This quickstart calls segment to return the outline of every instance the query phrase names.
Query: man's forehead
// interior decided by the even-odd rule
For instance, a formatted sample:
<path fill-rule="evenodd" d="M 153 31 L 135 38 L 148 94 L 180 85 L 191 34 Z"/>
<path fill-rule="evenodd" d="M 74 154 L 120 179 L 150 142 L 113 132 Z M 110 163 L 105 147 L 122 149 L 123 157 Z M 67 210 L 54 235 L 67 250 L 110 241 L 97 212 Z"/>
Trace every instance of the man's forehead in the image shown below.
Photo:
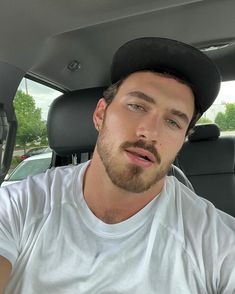
<path fill-rule="evenodd" d="M 194 96 L 193 90 L 191 86 L 187 82 L 176 77 L 168 73 L 161 73 L 153 71 L 147 70 L 143 70 L 145 71 L 138 71 L 131 74 L 126 77 L 123 81 L 120 87 L 121 88 L 128 88 L 133 86 L 134 85 L 138 86 L 136 87 L 146 86 L 152 83 L 157 84 L 154 86 L 159 86 L 164 87 L 164 83 L 166 88 L 168 88 L 170 82 L 173 86 L 175 84 L 176 86 L 180 84 L 186 86 L 190 91 L 193 96 Z"/>

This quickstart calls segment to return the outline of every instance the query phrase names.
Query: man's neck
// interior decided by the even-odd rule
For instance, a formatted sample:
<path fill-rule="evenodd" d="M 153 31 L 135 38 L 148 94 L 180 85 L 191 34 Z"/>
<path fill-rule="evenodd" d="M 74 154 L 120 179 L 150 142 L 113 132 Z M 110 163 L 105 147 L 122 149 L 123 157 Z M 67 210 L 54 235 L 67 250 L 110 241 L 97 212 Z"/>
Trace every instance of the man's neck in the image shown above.
<path fill-rule="evenodd" d="M 164 178 L 160 181 L 153 187 L 146 191 L 142 193 L 132 193 L 124 190 L 114 185 L 109 178 L 102 163 L 97 156 L 94 155 L 93 159 L 88 167 L 84 176 L 83 189 L 84 197 L 87 204 L 91 211 L 100 219 L 106 223 L 117 223 L 125 220 L 129 218 L 135 214 L 148 204 L 152 200 L 161 192 L 164 182 Z"/>

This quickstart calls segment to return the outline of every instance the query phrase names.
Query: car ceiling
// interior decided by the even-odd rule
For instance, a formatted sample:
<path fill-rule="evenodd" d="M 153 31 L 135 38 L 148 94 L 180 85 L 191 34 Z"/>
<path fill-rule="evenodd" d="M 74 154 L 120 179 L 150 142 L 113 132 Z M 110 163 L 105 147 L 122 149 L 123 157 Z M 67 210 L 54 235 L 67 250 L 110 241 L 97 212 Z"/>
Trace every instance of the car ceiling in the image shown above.
<path fill-rule="evenodd" d="M 123 0 L 84 0 L 72 1 L 50 0 L 39 1 L 33 0 L 0 0 L 1 5 L 0 16 L 0 71 L 3 85 L 18 84 L 25 74 L 53 85 L 58 88 L 65 91 L 109 85 L 109 68 L 114 51 L 125 42 L 136 37 L 151 36 L 169 37 L 192 44 L 200 48 L 214 45 L 229 44 L 226 48 L 205 52 L 215 60 L 220 69 L 224 80 L 229 80 L 235 78 L 235 47 L 233 43 L 235 39 L 235 0 L 204 0 Z M 72 61 L 72 69 L 68 68 Z M 76 69 L 76 61 L 78 65 Z"/>

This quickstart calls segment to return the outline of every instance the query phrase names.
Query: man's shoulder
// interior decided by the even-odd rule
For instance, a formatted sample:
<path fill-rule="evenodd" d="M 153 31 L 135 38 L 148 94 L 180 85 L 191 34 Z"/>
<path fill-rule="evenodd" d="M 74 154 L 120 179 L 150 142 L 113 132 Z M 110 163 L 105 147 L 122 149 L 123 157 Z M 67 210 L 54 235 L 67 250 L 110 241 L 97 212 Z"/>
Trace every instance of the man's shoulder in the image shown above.
<path fill-rule="evenodd" d="M 176 179 L 176 178 L 171 176 L 167 178 L 167 183 L 168 187 L 167 191 L 171 194 L 170 197 L 175 216 L 180 221 L 178 222 L 179 228 L 186 239 L 193 237 L 193 238 L 200 239 L 205 238 L 205 236 L 214 241 L 223 244 L 223 238 L 226 238 L 228 242 L 235 244 L 235 218 L 216 208 L 211 202 L 204 198 L 198 195 Z"/>
<path fill-rule="evenodd" d="M 27 224 L 31 223 L 36 219 L 40 219 L 49 214 L 55 209 L 66 203 L 74 205 L 74 185 L 79 185 L 79 179 L 83 166 L 83 165 L 60 167 L 51 169 L 42 174 L 36 175 L 14 184 L 3 187 L 0 190 L 0 195 L 1 199 L 0 206 L 0 212 L 4 215 L 5 211 L 9 211 L 9 214 L 14 215 L 16 219 L 22 219 Z"/>
<path fill-rule="evenodd" d="M 172 176 L 166 179 L 166 195 L 169 199 L 165 215 L 163 228 L 167 228 L 168 237 L 170 233 L 175 242 L 175 247 L 178 245 L 191 265 L 205 283 L 215 278 L 215 274 L 217 279 L 223 283 L 221 273 L 226 272 L 231 273 L 234 267 L 235 253 L 235 218 L 216 208 L 212 203 L 196 194 L 191 190 L 185 186 Z"/>
<path fill-rule="evenodd" d="M 85 164 L 81 164 L 76 166 L 71 165 L 67 166 L 53 168 L 49 169 L 44 173 L 33 176 L 29 176 L 24 180 L 18 182 L 1 188 L 0 193 L 2 197 L 9 198 L 12 203 L 12 201 L 19 204 L 22 203 L 23 207 L 26 207 L 29 203 L 33 204 L 38 207 L 40 203 L 53 202 L 53 198 L 56 197 L 59 202 L 59 196 L 66 194 L 66 191 L 71 191 L 74 189 L 70 189 L 76 184 L 78 184 L 78 179 L 83 169 Z"/>
<path fill-rule="evenodd" d="M 32 188 L 37 186 L 43 188 L 45 184 L 45 187 L 49 186 L 55 181 L 59 180 L 61 182 L 57 182 L 57 185 L 62 182 L 67 182 L 72 180 L 73 179 L 73 175 L 79 175 L 79 173 L 83 168 L 86 163 L 81 163 L 83 164 L 75 165 L 77 166 L 71 165 L 57 167 L 53 167 L 47 170 L 46 172 L 38 174 L 33 176 L 29 176 L 25 179 L 16 183 L 5 186 L 3 188 L 8 190 L 9 191 L 15 190 L 16 187 L 17 191 L 19 189 L 24 189 L 24 187 L 29 187 L 29 184 L 31 189 L 31 183 L 34 183 L 33 184 Z"/>
<path fill-rule="evenodd" d="M 208 200 L 201 195 L 199 195 L 194 191 L 179 181 L 176 177 L 172 176 L 168 177 L 167 178 L 166 185 L 168 185 L 169 189 L 168 189 L 170 193 L 174 193 L 174 197 L 176 201 L 181 201 L 181 203 L 186 210 L 185 213 L 190 210 L 194 210 L 194 214 L 199 213 L 199 214 L 203 213 L 206 216 L 210 216 L 212 212 L 216 215 L 218 214 L 222 216 L 223 217 L 227 217 L 233 221 L 235 221 L 235 218 L 222 211 L 215 207 L 213 203 Z"/>

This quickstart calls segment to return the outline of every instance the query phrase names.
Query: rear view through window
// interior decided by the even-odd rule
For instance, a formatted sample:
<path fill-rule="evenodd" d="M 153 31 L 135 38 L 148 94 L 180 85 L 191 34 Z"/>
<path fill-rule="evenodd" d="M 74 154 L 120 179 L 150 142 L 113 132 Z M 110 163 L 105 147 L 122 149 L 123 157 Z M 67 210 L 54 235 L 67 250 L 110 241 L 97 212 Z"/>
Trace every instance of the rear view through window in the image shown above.
<path fill-rule="evenodd" d="M 221 135 L 235 135 L 235 81 L 230 81 L 226 82 L 222 82 L 221 87 L 219 94 L 217 98 L 213 104 L 202 117 L 198 122 L 203 124 L 208 123 L 215 123 L 219 126 L 221 133 Z"/>
<path fill-rule="evenodd" d="M 49 158 L 42 158 L 34 160 L 35 159 L 30 160 L 26 160 L 21 163 L 18 167 L 10 176 L 8 180 L 13 181 L 17 181 L 25 179 L 27 176 L 31 175 L 31 176 L 44 172 L 48 169 L 49 166 L 51 161 L 51 157 L 47 157 Z"/>

